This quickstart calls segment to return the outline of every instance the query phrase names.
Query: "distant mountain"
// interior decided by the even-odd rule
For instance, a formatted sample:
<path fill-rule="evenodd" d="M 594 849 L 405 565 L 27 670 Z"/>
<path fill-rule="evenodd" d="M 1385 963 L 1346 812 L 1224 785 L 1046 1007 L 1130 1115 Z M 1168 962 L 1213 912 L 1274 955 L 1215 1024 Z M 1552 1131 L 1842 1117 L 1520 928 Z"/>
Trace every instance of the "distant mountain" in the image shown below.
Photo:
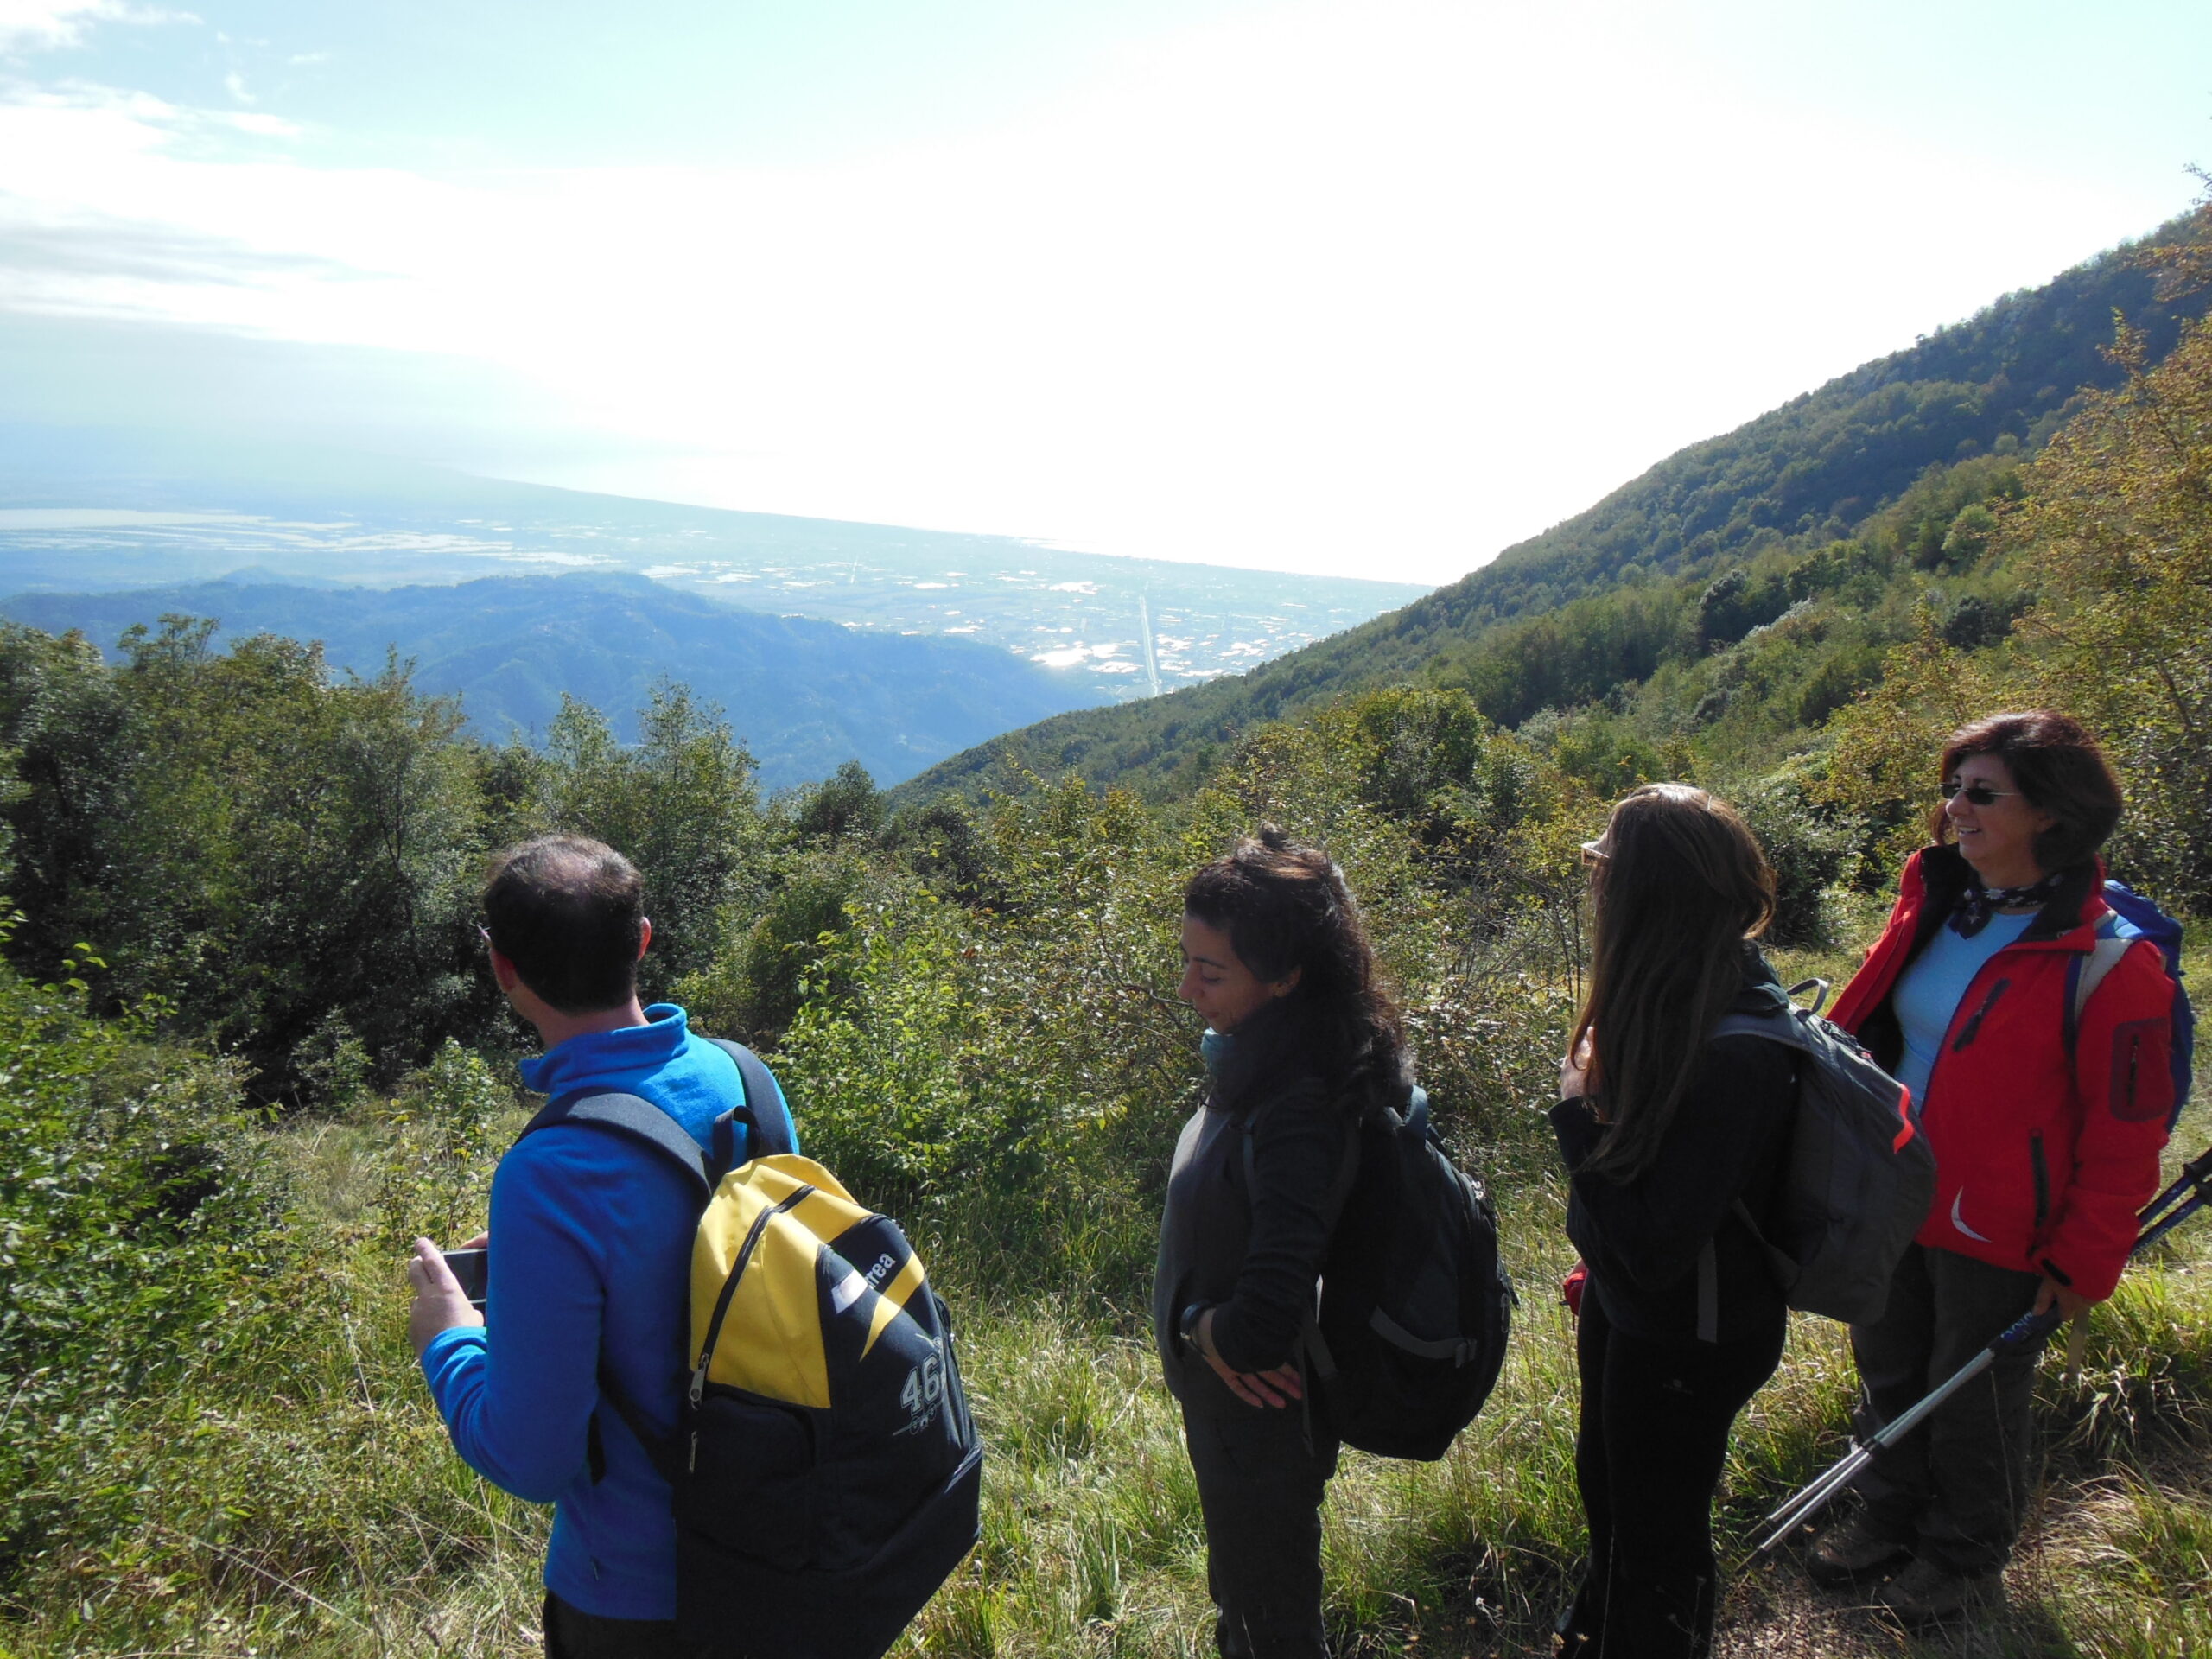
<path fill-rule="evenodd" d="M 705 508 L 484 479 L 385 458 L 181 435 L 90 429 L 0 427 L 0 592 L 149 588 L 259 571 L 281 582 L 383 587 L 569 571 L 629 572 L 757 610 L 812 617 L 891 634 L 938 635 L 999 647 L 1089 683 L 1073 703 L 1129 700 L 1235 672 L 1355 625 L 1426 591 L 1423 586 L 1104 556 L 1020 539 Z"/>
<path fill-rule="evenodd" d="M 260 632 L 323 641 L 332 665 L 370 676 L 383 669 L 389 649 L 414 662 L 420 690 L 460 695 L 472 727 L 490 740 L 543 735 L 565 690 L 601 709 L 625 739 L 635 738 L 635 713 L 664 675 L 720 706 L 759 760 L 763 785 L 778 789 L 822 777 L 854 757 L 887 785 L 995 733 L 1095 701 L 1098 682 L 1043 670 L 1014 653 L 965 640 L 861 632 L 832 622 L 744 611 L 634 575 L 494 577 L 448 586 L 380 589 L 315 588 L 262 582 L 211 582 L 123 593 L 21 594 L 0 603 L 0 614 L 51 632 L 74 628 L 111 651 L 125 628 L 175 613 L 219 620 L 219 642 Z"/>
<path fill-rule="evenodd" d="M 1842 376 L 1732 431 L 1680 451 L 1578 516 L 1503 552 L 1492 563 L 1405 607 L 1245 672 L 1135 705 L 1064 715 L 953 758 L 903 786 L 906 799 L 986 788 L 1008 757 L 1048 777 L 1067 772 L 1162 796 L 1183 791 L 1242 729 L 1364 687 L 1414 677 L 1474 678 L 1475 659 L 1508 626 L 1649 575 L 1712 577 L 1770 550 L 1808 550 L 1856 533 L 1928 473 L 1991 451 L 2032 452 L 2058 423 L 2080 388 L 2115 384 L 2121 372 L 2104 357 L 2118 310 L 2142 332 L 2152 362 L 2172 348 L 2183 318 L 2203 315 L 2212 292 L 2165 303 L 2131 249 L 2120 249 L 2064 273 L 2043 288 L 2007 296 L 1974 318 Z M 1632 683 L 1652 668 L 1624 652 L 1614 677 Z M 2180 221 L 2149 241 L 2171 239 Z"/>

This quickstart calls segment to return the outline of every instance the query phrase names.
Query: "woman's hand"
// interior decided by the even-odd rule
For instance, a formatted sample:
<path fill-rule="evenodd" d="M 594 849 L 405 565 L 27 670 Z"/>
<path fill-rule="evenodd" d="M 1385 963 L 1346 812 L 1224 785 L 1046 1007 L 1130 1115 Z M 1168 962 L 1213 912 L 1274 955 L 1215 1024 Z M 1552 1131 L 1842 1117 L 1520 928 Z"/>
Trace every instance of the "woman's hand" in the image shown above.
<path fill-rule="evenodd" d="M 442 1251 L 427 1238 L 415 1240 L 414 1253 L 406 1264 L 407 1275 L 416 1292 L 408 1322 L 409 1338 L 418 1358 L 431 1339 L 446 1330 L 461 1326 L 480 1326 L 484 1322 L 445 1262 Z M 489 1243 L 487 1234 L 464 1248 L 481 1248 Z"/>
<path fill-rule="evenodd" d="M 1302 1382 L 1294 1363 L 1258 1373 L 1240 1373 L 1229 1367 L 1213 1347 L 1211 1329 L 1215 1309 L 1210 1306 L 1201 1314 L 1194 1332 L 1194 1344 L 1208 1364 L 1236 1397 L 1251 1406 L 1281 1408 L 1302 1397 Z"/>
<path fill-rule="evenodd" d="M 1575 1099 L 1586 1094 L 1586 1074 L 1591 1058 L 1589 1033 L 1585 1033 L 1580 1042 L 1560 1060 L 1559 1098 L 1562 1101 Z"/>
<path fill-rule="evenodd" d="M 2038 1316 L 2049 1310 L 2055 1303 L 2066 1320 L 2080 1319 L 2095 1303 L 2058 1283 L 2055 1279 L 2046 1276 L 2042 1280 L 2031 1312 Z"/>

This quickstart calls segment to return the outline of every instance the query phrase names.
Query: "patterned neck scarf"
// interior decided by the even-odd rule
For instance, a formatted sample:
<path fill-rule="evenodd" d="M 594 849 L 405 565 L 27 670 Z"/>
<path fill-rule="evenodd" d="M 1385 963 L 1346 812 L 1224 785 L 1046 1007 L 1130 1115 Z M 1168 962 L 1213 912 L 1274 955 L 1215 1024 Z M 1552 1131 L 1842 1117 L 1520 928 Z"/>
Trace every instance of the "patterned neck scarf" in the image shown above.
<path fill-rule="evenodd" d="M 1976 872 L 1948 921 L 1951 929 L 1963 938 L 1973 938 L 1985 928 L 1997 911 L 2035 906 L 2038 907 L 2056 895 L 2066 873 L 2054 872 L 2021 887 L 1986 888 Z"/>

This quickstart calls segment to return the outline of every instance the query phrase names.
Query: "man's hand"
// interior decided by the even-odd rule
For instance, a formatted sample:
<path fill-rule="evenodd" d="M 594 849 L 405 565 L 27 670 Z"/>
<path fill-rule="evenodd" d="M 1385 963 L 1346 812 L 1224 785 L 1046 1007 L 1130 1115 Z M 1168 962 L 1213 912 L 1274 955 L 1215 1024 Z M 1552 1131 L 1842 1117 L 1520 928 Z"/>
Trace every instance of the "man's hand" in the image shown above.
<path fill-rule="evenodd" d="M 2055 1279 L 2046 1276 L 2042 1280 L 2031 1312 L 2039 1315 L 2049 1310 L 2055 1303 L 2066 1320 L 2080 1319 L 2095 1303 L 2058 1283 Z"/>
<path fill-rule="evenodd" d="M 405 1270 L 415 1292 L 408 1324 L 409 1338 L 418 1358 L 431 1339 L 443 1331 L 456 1327 L 482 1325 L 483 1320 L 446 1264 L 441 1249 L 427 1238 L 417 1238 Z M 482 1248 L 488 1244 L 488 1235 L 482 1235 L 465 1248 Z"/>
<path fill-rule="evenodd" d="M 1215 1309 L 1208 1307 L 1201 1316 L 1195 1332 L 1195 1344 L 1208 1364 L 1237 1398 L 1254 1407 L 1283 1408 L 1302 1397 L 1302 1384 L 1296 1364 L 1289 1363 L 1262 1373 L 1242 1373 L 1230 1369 L 1214 1349 L 1211 1332 Z"/>

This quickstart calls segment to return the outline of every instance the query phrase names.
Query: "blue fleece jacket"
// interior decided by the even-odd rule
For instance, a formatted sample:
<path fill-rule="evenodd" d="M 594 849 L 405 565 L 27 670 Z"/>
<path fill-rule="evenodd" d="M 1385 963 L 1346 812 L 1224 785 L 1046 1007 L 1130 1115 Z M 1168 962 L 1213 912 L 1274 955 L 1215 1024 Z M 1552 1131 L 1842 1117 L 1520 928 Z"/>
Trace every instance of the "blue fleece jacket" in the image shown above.
<path fill-rule="evenodd" d="M 689 1262 L 696 1222 L 696 1189 L 664 1154 L 603 1127 L 559 1123 L 524 1137 L 500 1160 L 491 1187 L 489 1288 L 485 1326 L 448 1329 L 427 1344 L 420 1363 L 459 1455 L 477 1472 L 514 1496 L 556 1506 L 543 1577 L 547 1588 L 582 1611 L 618 1619 L 664 1619 L 675 1616 L 675 1543 L 668 1489 L 635 1437 L 599 1394 L 601 1365 L 664 1434 L 674 1431 L 687 1338 Z M 520 1067 L 525 1086 L 551 1096 L 590 1090 L 628 1092 L 653 1102 L 707 1147 L 714 1118 L 743 1098 L 736 1065 L 722 1050 L 690 1034 L 683 1009 L 664 1003 L 647 1009 L 649 1024 L 573 1038 Z M 588 1427 L 595 1417 L 607 1464 L 596 1484 L 588 1469 Z"/>

